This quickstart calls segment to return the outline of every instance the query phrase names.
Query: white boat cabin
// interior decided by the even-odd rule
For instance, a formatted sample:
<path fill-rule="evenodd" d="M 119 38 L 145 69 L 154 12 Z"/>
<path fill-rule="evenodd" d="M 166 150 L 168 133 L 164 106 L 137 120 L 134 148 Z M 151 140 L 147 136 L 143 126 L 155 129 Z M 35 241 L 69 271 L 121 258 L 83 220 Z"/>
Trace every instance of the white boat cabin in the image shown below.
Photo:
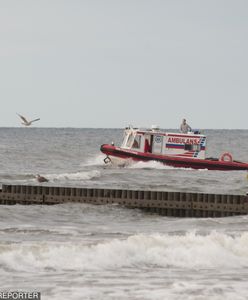
<path fill-rule="evenodd" d="M 197 132 L 182 133 L 171 133 L 162 131 L 157 128 L 142 130 L 135 128 L 125 128 L 124 136 L 121 148 L 143 153 L 151 153 L 157 155 L 162 155 L 184 157 L 201 159 L 205 159 L 206 147 L 206 136 L 202 135 Z"/>

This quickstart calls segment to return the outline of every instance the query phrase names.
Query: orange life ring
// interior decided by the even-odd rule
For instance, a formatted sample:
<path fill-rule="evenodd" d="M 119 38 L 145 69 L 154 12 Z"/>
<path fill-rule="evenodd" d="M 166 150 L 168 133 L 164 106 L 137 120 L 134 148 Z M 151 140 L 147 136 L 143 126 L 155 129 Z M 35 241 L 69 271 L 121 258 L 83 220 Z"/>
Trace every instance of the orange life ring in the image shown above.
<path fill-rule="evenodd" d="M 222 154 L 220 158 L 221 161 L 230 162 L 234 161 L 233 160 L 232 155 L 228 152 L 226 152 Z"/>

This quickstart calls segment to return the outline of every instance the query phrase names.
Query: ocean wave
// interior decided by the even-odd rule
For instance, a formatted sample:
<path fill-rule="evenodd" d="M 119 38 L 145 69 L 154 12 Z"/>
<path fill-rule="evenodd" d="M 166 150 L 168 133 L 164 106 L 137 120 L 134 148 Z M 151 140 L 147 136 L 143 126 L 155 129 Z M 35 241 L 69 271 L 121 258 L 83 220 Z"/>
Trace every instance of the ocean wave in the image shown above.
<path fill-rule="evenodd" d="M 139 161 L 137 162 L 130 159 L 126 159 L 126 160 L 122 162 L 118 161 L 118 163 L 114 163 L 113 162 L 112 167 L 120 166 L 124 166 L 125 168 L 136 169 L 162 169 L 173 170 L 177 169 L 182 170 L 182 169 L 189 170 L 194 170 L 190 168 L 180 168 L 169 166 L 157 161 L 149 161 L 145 162 L 143 161 Z M 101 154 L 94 157 L 90 158 L 85 162 L 81 163 L 80 166 L 104 166 L 104 159 L 106 155 Z"/>
<path fill-rule="evenodd" d="M 34 179 L 35 177 L 35 175 L 33 174 L 0 174 L 0 180 L 13 180 L 20 181 Z"/>
<path fill-rule="evenodd" d="M 83 162 L 79 165 L 82 166 L 100 166 L 105 165 L 104 162 L 104 158 L 107 156 L 103 154 L 100 154 L 96 156 L 88 159 L 85 161 L 87 162 Z"/>
<path fill-rule="evenodd" d="M 167 170 L 186 170 L 188 171 L 193 170 L 195 169 L 189 168 L 174 167 L 167 165 L 163 164 L 163 163 L 156 161 L 150 161 L 146 162 L 141 161 L 137 162 L 134 162 L 128 165 L 127 164 L 127 168 L 134 169 L 150 169 Z"/>
<path fill-rule="evenodd" d="M 104 242 L 89 246 L 82 243 L 70 242 L 66 243 L 50 242 L 42 243 L 0 244 L 0 265 L 13 270 L 26 272 L 38 270 L 44 270 L 48 268 L 55 270 L 82 270 L 113 269 L 126 267 L 138 269 L 136 268 L 156 267 L 163 268 L 204 269 L 214 269 L 218 268 L 227 269 L 248 267 L 248 233 L 244 233 L 239 236 L 234 237 L 223 233 L 212 232 L 205 236 L 197 234 L 193 232 L 190 232 L 185 235 L 163 235 L 159 234 L 145 235 L 135 235 L 131 236 L 126 239 L 114 239 L 109 242 Z"/>
<path fill-rule="evenodd" d="M 161 163 L 156 161 L 152 161 L 146 162 L 138 161 L 140 162 L 134 162 L 131 164 L 127 166 L 127 168 L 136 169 L 173 169 L 173 167 L 170 167 L 165 165 Z"/>
<path fill-rule="evenodd" d="M 86 180 L 90 180 L 95 178 L 99 178 L 101 176 L 101 172 L 97 170 L 93 170 L 89 171 L 79 171 L 74 173 L 70 173 L 52 174 L 48 174 L 44 176 L 51 181 L 72 180 L 70 181 Z"/>
<path fill-rule="evenodd" d="M 51 182 L 64 181 L 68 181 L 68 180 L 72 181 L 89 180 L 96 178 L 98 178 L 101 176 L 101 172 L 97 170 L 90 170 L 88 171 L 81 171 L 70 173 L 66 173 L 56 174 L 43 174 L 41 175 L 45 177 Z M 0 180 L 5 181 L 25 182 L 36 182 L 37 180 L 36 178 L 37 174 L 15 174 L 11 175 L 5 174 L 0 175 Z"/>

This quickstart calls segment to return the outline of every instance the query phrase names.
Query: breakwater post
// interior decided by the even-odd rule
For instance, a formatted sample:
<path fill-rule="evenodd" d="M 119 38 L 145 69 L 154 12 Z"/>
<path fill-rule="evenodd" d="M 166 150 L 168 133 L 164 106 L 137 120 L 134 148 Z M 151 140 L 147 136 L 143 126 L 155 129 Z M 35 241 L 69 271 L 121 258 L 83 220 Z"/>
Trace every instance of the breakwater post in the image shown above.
<path fill-rule="evenodd" d="M 123 206 L 131 208 L 137 208 L 167 216 L 182 217 L 219 217 L 248 214 L 248 195 L 242 195 L 213 194 L 201 193 L 196 193 L 165 191 L 141 190 L 117 189 L 82 188 L 72 187 L 59 187 L 47 186 L 25 185 L 3 185 L 0 191 L 0 204 L 10 205 L 19 204 L 27 205 L 30 204 L 49 205 L 70 202 L 86 203 L 99 205 L 116 203 Z"/>

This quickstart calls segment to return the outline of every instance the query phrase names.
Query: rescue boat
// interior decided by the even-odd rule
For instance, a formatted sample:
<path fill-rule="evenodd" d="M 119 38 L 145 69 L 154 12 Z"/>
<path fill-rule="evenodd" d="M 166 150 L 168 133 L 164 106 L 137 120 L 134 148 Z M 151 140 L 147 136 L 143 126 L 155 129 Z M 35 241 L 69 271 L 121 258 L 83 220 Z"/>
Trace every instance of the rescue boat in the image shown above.
<path fill-rule="evenodd" d="M 198 131 L 185 133 L 172 133 L 163 131 L 154 125 L 151 129 L 143 129 L 133 128 L 130 126 L 125 129 L 122 143 L 119 147 L 112 144 L 102 144 L 100 150 L 107 156 L 104 160 L 105 163 L 112 163 L 120 165 L 127 164 L 131 161 L 157 161 L 173 167 L 215 170 L 229 171 L 230 170 L 248 170 L 248 163 L 233 160 L 232 155 L 227 152 L 223 153 L 219 158 L 206 157 L 206 145 L 207 137 Z"/>

